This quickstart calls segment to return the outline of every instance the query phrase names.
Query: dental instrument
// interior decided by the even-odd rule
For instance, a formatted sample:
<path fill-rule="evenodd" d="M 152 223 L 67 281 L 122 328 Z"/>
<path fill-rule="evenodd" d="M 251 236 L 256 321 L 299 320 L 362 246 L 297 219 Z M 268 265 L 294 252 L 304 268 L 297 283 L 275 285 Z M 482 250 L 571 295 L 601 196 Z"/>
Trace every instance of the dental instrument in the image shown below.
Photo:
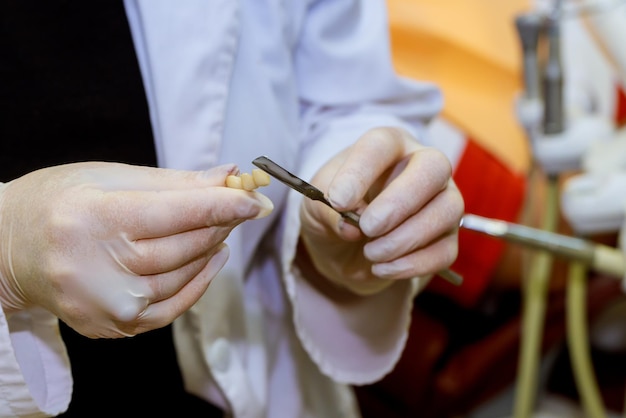
<path fill-rule="evenodd" d="M 544 133 L 548 135 L 562 133 L 565 128 L 563 105 L 563 71 L 561 59 L 561 46 L 560 9 L 557 2 L 556 10 L 545 19 L 545 28 L 548 45 L 548 54 L 544 70 L 543 90 L 544 104 Z"/>
<path fill-rule="evenodd" d="M 543 18 L 537 13 L 525 13 L 517 16 L 515 20 L 515 24 L 521 44 L 522 49 L 524 88 L 524 95 L 527 100 L 537 100 L 541 98 L 540 76 L 537 50 L 541 31 L 543 24 Z"/>
<path fill-rule="evenodd" d="M 312 185 L 293 174 L 281 166 L 265 156 L 260 156 L 253 160 L 252 163 L 286 185 L 297 191 L 310 199 L 319 201 L 331 208 L 335 210 L 326 198 L 321 190 Z M 461 285 L 463 281 L 463 277 L 457 273 L 449 269 L 445 269 L 436 274 L 454 285 Z M 352 211 L 336 211 L 348 222 L 355 226 L 359 226 L 360 215 Z"/>
<path fill-rule="evenodd" d="M 626 260 L 621 250 L 616 248 L 601 244 L 595 243 L 589 240 L 565 235 L 523 225 L 484 217 L 467 213 L 462 219 L 461 227 L 470 230 L 540 250 L 545 250 L 557 256 L 582 263 L 597 272 L 621 279 L 626 273 Z"/>
<path fill-rule="evenodd" d="M 519 106 L 520 111 L 527 110 L 518 116 L 530 139 L 534 157 L 528 181 L 536 180 L 541 171 L 547 175 L 547 193 L 545 205 L 546 211 L 542 219 L 542 229 L 551 232 L 556 231 L 558 216 L 558 175 L 563 167 L 563 145 L 570 137 L 562 134 L 564 127 L 564 118 L 562 93 L 563 75 L 560 53 L 560 15 L 562 11 L 562 0 L 555 0 L 551 11 L 541 16 L 541 24 L 538 30 L 538 43 L 546 44 L 548 57 L 544 59 L 542 91 L 540 100 L 528 100 L 529 93 L 527 90 L 522 101 L 526 106 Z M 531 416 L 535 405 L 541 354 L 541 344 L 547 301 L 548 286 L 553 263 L 551 251 L 539 251 L 531 254 L 528 270 L 523 272 L 521 337 L 517 368 L 516 391 L 513 406 L 513 418 L 527 418 Z M 527 33 L 518 30 L 523 49 L 524 61 L 528 62 L 539 50 L 532 50 L 528 44 Z M 524 220 L 528 221 L 530 210 L 534 206 L 532 194 L 529 194 L 524 213 Z M 526 80 L 537 78 L 533 68 L 524 66 Z M 541 109 L 543 114 L 529 114 L 527 107 Z M 531 85 L 525 86 L 526 90 L 535 88 Z M 528 121 L 529 117 L 536 117 L 534 121 Z M 578 155 L 573 160 L 577 161 Z"/>

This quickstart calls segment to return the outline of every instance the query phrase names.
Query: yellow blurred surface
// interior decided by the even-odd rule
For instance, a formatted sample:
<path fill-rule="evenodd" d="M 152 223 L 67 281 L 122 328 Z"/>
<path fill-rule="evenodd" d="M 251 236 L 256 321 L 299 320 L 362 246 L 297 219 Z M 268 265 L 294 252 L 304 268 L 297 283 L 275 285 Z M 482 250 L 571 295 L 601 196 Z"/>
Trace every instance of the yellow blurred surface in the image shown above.
<path fill-rule="evenodd" d="M 416 79 L 432 81 L 440 85 L 446 98 L 442 116 L 460 128 L 514 171 L 523 173 L 529 168 L 531 155 L 528 141 L 515 117 L 514 102 L 516 95 L 522 91 L 522 74 L 521 51 L 514 24 L 514 15 L 530 9 L 529 0 L 387 0 L 388 4 L 394 65 L 400 74 Z"/>

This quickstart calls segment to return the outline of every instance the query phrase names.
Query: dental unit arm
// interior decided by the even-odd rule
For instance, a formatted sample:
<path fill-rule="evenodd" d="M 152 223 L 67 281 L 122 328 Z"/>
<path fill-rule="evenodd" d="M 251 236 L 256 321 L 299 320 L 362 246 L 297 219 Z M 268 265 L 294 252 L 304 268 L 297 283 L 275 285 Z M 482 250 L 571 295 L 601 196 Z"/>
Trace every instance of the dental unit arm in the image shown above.
<path fill-rule="evenodd" d="M 613 124 L 608 118 L 590 114 L 581 115 L 569 109 L 564 100 L 564 75 L 561 44 L 563 18 L 559 6 L 549 13 L 531 12 L 522 14 L 517 17 L 515 23 L 522 47 L 524 86 L 524 95 L 517 99 L 516 108 L 517 118 L 525 129 L 530 140 L 534 159 L 548 176 L 555 176 L 566 171 L 579 170 L 581 166 L 581 158 L 593 143 L 610 139 L 613 134 Z"/>
<path fill-rule="evenodd" d="M 549 77 L 545 77 L 539 56 L 540 45 L 545 46 L 546 22 L 553 23 L 552 44 L 559 43 L 559 20 L 541 13 L 531 12 L 517 17 L 515 22 L 522 48 L 525 93 L 516 101 L 517 118 L 526 131 L 533 152 L 533 164 L 528 177 L 530 184 L 536 179 L 539 167 L 548 174 L 546 205 L 540 229 L 551 232 L 555 231 L 557 213 L 555 204 L 557 200 L 555 174 L 560 166 L 562 158 L 560 153 L 542 151 L 542 145 L 547 144 L 553 147 L 555 137 L 562 136 L 560 132 L 564 124 L 560 100 L 549 100 L 545 93 L 549 92 L 553 99 L 556 91 L 562 90 L 562 75 L 559 44 L 548 60 L 552 66 Z M 548 251 L 533 252 L 528 259 L 528 268 L 522 272 L 522 311 L 520 348 L 518 358 L 515 395 L 513 402 L 513 418 L 526 418 L 532 415 L 535 405 L 537 386 L 539 375 L 542 339 L 547 301 L 547 292 L 552 263 L 552 254 Z M 528 187 L 530 193 L 527 198 L 523 222 L 528 222 L 528 208 L 534 207 L 533 184 Z M 550 126 L 550 134 L 545 133 L 546 121 Z M 500 238 L 511 237 L 506 233 L 501 233 Z M 553 11 L 560 12 L 559 2 Z M 546 110 L 547 105 L 560 107 Z"/>
<path fill-rule="evenodd" d="M 527 93 L 517 103 L 517 115 L 529 138 L 533 154 L 533 172 L 529 178 L 531 182 L 535 179 L 534 175 L 539 167 L 547 177 L 547 191 L 541 229 L 547 234 L 553 234 L 557 228 L 559 215 L 559 179 L 562 172 L 580 169 L 582 156 L 593 141 L 609 136 L 611 124 L 602 118 L 590 117 L 568 118 L 564 92 L 564 71 L 561 54 L 561 34 L 563 19 L 563 0 L 554 0 L 551 10 L 541 16 L 539 27 L 539 41 L 543 40 L 547 55 L 538 71 L 542 71 L 542 113 L 533 115 L 538 119 L 529 121 L 528 108 L 536 108 L 535 100 L 528 92 L 530 81 L 536 78 L 527 64 L 533 59 L 528 55 L 537 53 L 526 46 L 529 36 L 520 26 L 517 19 L 518 34 L 522 43 L 526 89 Z M 532 253 L 528 269 L 524 275 L 521 340 L 513 412 L 514 418 L 527 418 L 534 411 L 541 358 L 541 345 L 553 255 L 549 250 Z M 588 349 L 585 343 L 586 335 L 584 293 L 585 287 L 586 269 L 596 263 L 599 258 L 592 247 L 577 241 L 575 246 L 577 257 L 586 253 L 587 261 L 572 257 L 570 264 L 567 291 L 567 338 L 574 360 L 572 364 L 578 388 L 586 411 L 596 418 L 605 417 L 593 374 Z M 507 232 L 500 236 L 511 238 L 510 229 L 519 231 L 528 245 L 528 237 L 523 226 L 505 225 Z M 611 258 L 611 269 L 615 268 L 617 275 L 623 268 L 623 254 Z M 552 250 L 562 250 L 563 240 L 557 239 Z M 614 256 L 615 252 L 601 251 Z M 528 208 L 534 206 L 527 201 Z"/>
<path fill-rule="evenodd" d="M 556 13 L 556 6 L 553 11 L 534 11 L 521 14 L 514 20 L 522 48 L 524 87 L 524 94 L 518 98 L 516 105 L 517 118 L 525 129 L 530 140 L 534 160 L 550 178 L 566 172 L 584 172 L 567 180 L 561 192 L 561 211 L 576 233 L 585 235 L 619 230 L 624 220 L 626 208 L 626 179 L 626 131 L 616 132 L 612 118 L 600 114 L 569 109 L 564 100 L 564 74 L 561 52 L 562 22 L 572 17 L 572 8 L 563 8 L 568 14 Z M 618 7 L 602 10 L 590 10 L 584 1 L 575 1 L 576 13 L 582 16 L 587 24 L 585 28 L 594 33 L 593 38 L 614 65 L 622 80 L 626 80 L 626 50 L 623 46 L 623 41 L 626 37 L 626 3 L 622 1 Z M 547 56 L 539 56 L 541 42 L 547 46 Z"/>

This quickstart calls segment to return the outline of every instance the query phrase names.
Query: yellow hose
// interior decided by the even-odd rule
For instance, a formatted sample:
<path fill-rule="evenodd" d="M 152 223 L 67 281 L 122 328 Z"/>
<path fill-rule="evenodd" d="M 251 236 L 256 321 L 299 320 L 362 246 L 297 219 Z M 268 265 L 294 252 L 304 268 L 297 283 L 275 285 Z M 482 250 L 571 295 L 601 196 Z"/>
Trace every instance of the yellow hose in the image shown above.
<path fill-rule="evenodd" d="M 513 412 L 514 418 L 527 418 L 531 416 L 534 408 L 537 388 L 541 354 L 541 345 L 549 281 L 551 272 L 552 258 L 550 253 L 543 251 L 538 251 L 531 257 L 528 271 L 523 280 L 522 323 L 520 347 Z M 544 215 L 542 229 L 550 231 L 556 231 L 558 216 L 558 205 L 559 199 L 557 178 L 550 177 L 548 180 L 546 202 L 546 209 Z"/>
<path fill-rule="evenodd" d="M 586 290 L 587 284 L 587 267 L 580 262 L 570 262 L 567 285 L 566 304 L 567 339 L 572 369 L 580 397 L 586 416 L 596 418 L 605 418 L 606 414 L 593 369 L 589 347 L 589 342 L 587 330 Z"/>

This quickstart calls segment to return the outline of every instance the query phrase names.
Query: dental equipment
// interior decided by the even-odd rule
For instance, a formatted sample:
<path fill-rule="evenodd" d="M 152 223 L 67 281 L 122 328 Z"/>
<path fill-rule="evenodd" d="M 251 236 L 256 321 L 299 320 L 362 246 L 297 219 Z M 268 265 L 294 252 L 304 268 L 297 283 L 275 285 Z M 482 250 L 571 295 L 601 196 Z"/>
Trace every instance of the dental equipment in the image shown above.
<path fill-rule="evenodd" d="M 564 131 L 563 89 L 563 71 L 561 59 L 561 48 L 560 9 L 558 5 L 555 12 L 546 18 L 545 24 L 548 46 L 548 55 L 544 71 L 543 91 L 544 101 L 544 133 L 548 135 L 554 134 L 558 134 Z"/>
<path fill-rule="evenodd" d="M 541 95 L 540 81 L 537 48 L 543 24 L 543 20 L 539 14 L 535 13 L 528 13 L 518 15 L 515 20 L 515 24 L 521 44 L 522 49 L 524 88 L 525 88 L 524 95 L 527 100 L 535 100 L 540 99 Z"/>
<path fill-rule="evenodd" d="M 483 217 L 467 213 L 462 220 L 461 227 L 508 241 L 516 243 L 536 249 L 545 250 L 559 257 L 581 262 L 597 272 L 621 279 L 626 272 L 626 260 L 621 250 L 613 247 L 595 243 L 591 241 L 509 222 Z"/>
<path fill-rule="evenodd" d="M 570 163 L 571 158 L 564 158 L 562 150 L 571 140 L 564 133 L 563 90 L 563 73 L 560 52 L 560 19 L 562 12 L 562 0 L 555 0 L 551 11 L 541 16 L 541 24 L 538 30 L 539 41 L 546 46 L 548 55 L 543 61 L 543 90 L 540 99 L 529 99 L 529 94 L 534 94 L 533 90 L 525 94 L 518 107 L 518 116 L 528 135 L 532 146 L 534 159 L 528 181 L 534 181 L 539 173 L 538 164 L 547 176 L 547 193 L 545 205 L 546 211 L 542 220 L 542 229 L 548 232 L 556 231 L 558 216 L 558 176 L 561 170 Z M 523 283 L 522 294 L 523 306 L 522 313 L 520 349 L 517 367 L 516 389 L 513 406 L 513 418 L 527 418 L 532 415 L 538 388 L 541 346 L 547 301 L 548 285 L 553 262 L 551 251 L 539 251 L 531 255 L 529 269 L 522 273 Z M 517 29 L 523 45 L 524 62 L 530 61 L 538 51 L 531 50 L 526 33 Z M 530 209 L 534 207 L 532 193 L 527 198 L 524 219 L 528 221 Z M 524 65 L 525 79 L 531 82 L 534 77 L 534 68 Z M 579 155 L 575 154 L 573 159 L 574 165 L 579 162 Z M 528 84 L 525 89 L 534 89 L 534 85 Z M 505 231 L 503 236 L 511 237 Z"/>
<path fill-rule="evenodd" d="M 588 267 L 598 272 L 621 279 L 626 271 L 626 260 L 621 250 L 582 239 L 522 225 L 482 217 L 475 215 L 465 215 L 460 226 L 464 228 L 551 253 L 570 260 L 568 279 L 568 285 L 566 290 L 567 340 L 571 355 L 572 366 L 577 385 L 586 411 L 590 416 L 601 418 L 606 416 L 595 377 L 589 351 L 588 342 L 585 296 L 587 271 Z M 540 341 L 538 333 L 542 330 L 539 325 L 545 303 L 545 274 L 538 274 L 529 277 L 528 287 L 532 287 L 526 296 L 524 330 L 526 334 L 522 343 L 518 382 L 518 397 L 515 404 L 515 417 L 530 417 L 534 397 L 529 385 L 537 379 L 535 368 L 529 371 L 527 366 L 538 362 L 537 348 Z M 536 272 L 547 273 L 546 258 L 535 259 Z"/>
<path fill-rule="evenodd" d="M 297 191 L 310 199 L 319 201 L 331 208 L 335 210 L 326 198 L 321 190 L 301 179 L 270 159 L 265 156 L 260 156 L 253 160 L 252 163 L 286 185 Z M 463 277 L 454 271 L 447 269 L 437 273 L 437 275 L 455 285 L 461 285 L 463 281 Z M 352 211 L 337 211 L 344 219 L 353 225 L 358 227 L 360 218 L 360 215 Z"/>
<path fill-rule="evenodd" d="M 331 208 L 334 209 L 331 204 L 320 190 L 290 172 L 264 155 L 253 160 L 253 164 L 286 185 L 297 191 L 310 199 L 319 201 Z M 352 211 L 336 211 L 344 218 L 353 225 L 358 227 L 360 216 L 356 213 Z"/>

